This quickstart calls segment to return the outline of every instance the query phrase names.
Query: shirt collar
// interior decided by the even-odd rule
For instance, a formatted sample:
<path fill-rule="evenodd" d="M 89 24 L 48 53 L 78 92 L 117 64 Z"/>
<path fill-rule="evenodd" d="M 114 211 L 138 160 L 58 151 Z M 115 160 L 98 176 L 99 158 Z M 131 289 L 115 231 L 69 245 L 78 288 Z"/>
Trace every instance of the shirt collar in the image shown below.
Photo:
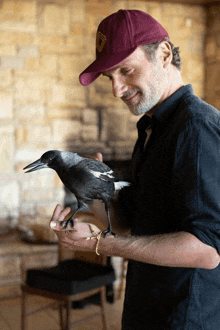
<path fill-rule="evenodd" d="M 155 112 L 154 112 L 152 117 L 156 118 L 159 122 L 161 122 L 168 119 L 177 105 L 181 100 L 184 97 L 188 94 L 194 95 L 193 86 L 190 84 L 187 85 L 182 87 L 175 92 L 158 107 Z"/>
<path fill-rule="evenodd" d="M 139 132 L 144 130 L 156 120 L 157 121 L 161 122 L 161 123 L 169 118 L 173 111 L 184 96 L 185 98 L 186 94 L 189 94 L 194 95 L 193 86 L 190 84 L 187 85 L 182 87 L 175 92 L 168 98 L 157 108 L 152 117 L 147 116 L 146 114 L 140 118 L 138 122 L 137 123 L 137 127 Z"/>

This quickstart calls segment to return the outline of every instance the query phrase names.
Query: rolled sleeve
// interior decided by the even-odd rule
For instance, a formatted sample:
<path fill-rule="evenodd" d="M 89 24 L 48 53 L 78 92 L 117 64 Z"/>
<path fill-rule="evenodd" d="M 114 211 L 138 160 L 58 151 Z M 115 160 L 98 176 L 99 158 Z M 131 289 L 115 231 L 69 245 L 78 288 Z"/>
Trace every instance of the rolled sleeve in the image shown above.
<path fill-rule="evenodd" d="M 174 206 L 178 216 L 181 218 L 179 230 L 187 231 L 199 238 L 202 242 L 215 248 L 220 254 L 220 127 L 214 120 L 197 120 L 195 119 L 188 122 L 185 130 L 179 136 L 176 149 L 175 160 L 173 175 L 173 191 L 172 195 L 174 199 Z"/>

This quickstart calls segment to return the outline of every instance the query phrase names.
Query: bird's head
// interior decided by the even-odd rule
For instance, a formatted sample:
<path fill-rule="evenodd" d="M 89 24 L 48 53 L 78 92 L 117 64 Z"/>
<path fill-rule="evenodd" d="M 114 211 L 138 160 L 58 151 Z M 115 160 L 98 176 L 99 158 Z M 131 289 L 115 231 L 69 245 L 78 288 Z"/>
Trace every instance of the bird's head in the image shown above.
<path fill-rule="evenodd" d="M 64 167 L 67 168 L 72 166 L 76 164 L 82 160 L 83 158 L 81 157 L 76 153 L 69 152 L 65 151 L 51 150 L 44 153 L 41 157 L 41 158 L 30 164 L 25 167 L 24 170 L 31 168 L 27 171 L 25 173 L 36 171 L 45 168 L 51 168 L 55 170 L 59 170 L 60 167 Z"/>
<path fill-rule="evenodd" d="M 31 169 L 25 172 L 26 173 L 36 171 L 45 168 L 51 168 L 55 169 L 56 167 L 59 163 L 61 156 L 60 157 L 61 152 L 57 150 L 51 150 L 49 151 L 48 151 L 41 156 L 41 158 L 26 166 L 24 169 L 25 170 L 30 168 Z"/>

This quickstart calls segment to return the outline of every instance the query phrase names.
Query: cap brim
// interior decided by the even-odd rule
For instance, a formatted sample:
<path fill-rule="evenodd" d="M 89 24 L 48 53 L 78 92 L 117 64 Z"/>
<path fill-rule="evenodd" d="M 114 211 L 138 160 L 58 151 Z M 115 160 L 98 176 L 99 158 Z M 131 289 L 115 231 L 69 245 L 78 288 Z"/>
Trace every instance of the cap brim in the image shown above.
<path fill-rule="evenodd" d="M 83 86 L 87 86 L 88 85 L 98 78 L 102 72 L 109 70 L 113 68 L 118 65 L 135 51 L 138 46 L 136 46 L 132 48 L 131 49 L 114 54 L 104 56 L 99 59 L 96 60 L 90 65 L 80 74 L 79 78 L 80 82 Z"/>

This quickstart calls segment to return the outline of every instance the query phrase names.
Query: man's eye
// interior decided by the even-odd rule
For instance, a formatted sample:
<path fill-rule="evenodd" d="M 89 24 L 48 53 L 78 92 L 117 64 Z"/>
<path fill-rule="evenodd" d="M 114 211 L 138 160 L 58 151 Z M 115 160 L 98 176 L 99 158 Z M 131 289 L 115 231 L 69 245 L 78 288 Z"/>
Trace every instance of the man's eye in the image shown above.
<path fill-rule="evenodd" d="M 122 69 L 121 71 L 123 75 L 127 75 L 131 70 L 132 69 Z"/>

